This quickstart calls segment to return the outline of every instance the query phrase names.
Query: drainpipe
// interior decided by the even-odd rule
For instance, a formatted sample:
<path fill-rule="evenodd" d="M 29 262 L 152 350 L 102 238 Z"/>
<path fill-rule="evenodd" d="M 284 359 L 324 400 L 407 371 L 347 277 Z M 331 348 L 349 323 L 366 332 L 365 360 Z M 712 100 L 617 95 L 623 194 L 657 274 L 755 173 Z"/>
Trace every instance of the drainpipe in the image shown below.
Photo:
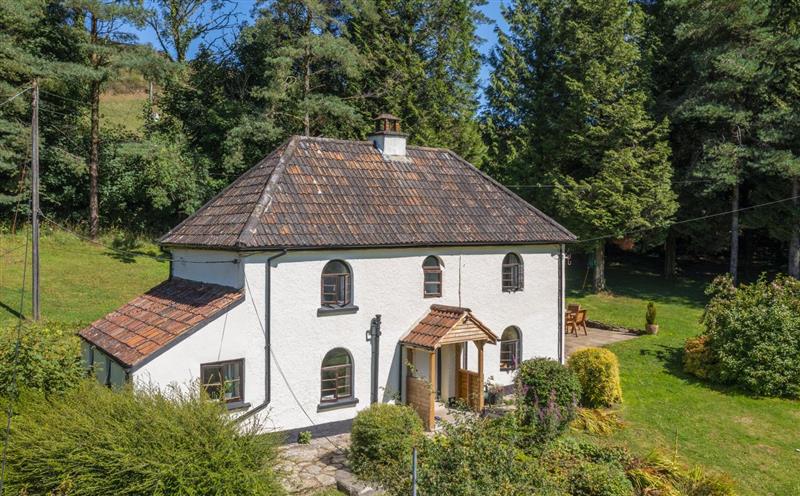
<path fill-rule="evenodd" d="M 377 313 L 371 321 L 369 332 L 367 330 L 366 340 L 371 343 L 371 387 L 370 400 L 371 404 L 378 402 L 378 385 L 379 363 L 379 351 L 381 331 L 381 315 Z"/>
<path fill-rule="evenodd" d="M 271 267 L 272 261 L 287 254 L 288 249 L 282 249 L 279 253 L 267 258 L 265 274 L 265 304 L 264 335 L 265 343 L 264 347 L 265 357 L 265 369 L 264 376 L 265 394 L 264 401 L 259 405 L 238 417 L 239 421 L 244 420 L 259 412 L 268 406 L 271 401 L 271 316 Z"/>

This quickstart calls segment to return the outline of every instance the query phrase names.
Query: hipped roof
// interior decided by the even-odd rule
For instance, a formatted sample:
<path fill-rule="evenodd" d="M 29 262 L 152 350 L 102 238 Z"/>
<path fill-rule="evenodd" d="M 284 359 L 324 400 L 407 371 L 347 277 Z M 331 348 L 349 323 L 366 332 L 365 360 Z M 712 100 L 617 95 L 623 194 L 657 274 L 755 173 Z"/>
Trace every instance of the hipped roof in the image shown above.
<path fill-rule="evenodd" d="M 575 241 L 575 235 L 449 150 L 409 146 L 405 157 L 386 158 L 370 141 L 351 141 L 306 137 L 293 137 L 256 165 L 238 178 L 214 198 L 164 236 L 160 241 L 167 247 L 189 247 L 236 250 L 322 248 L 524 244 Z"/>

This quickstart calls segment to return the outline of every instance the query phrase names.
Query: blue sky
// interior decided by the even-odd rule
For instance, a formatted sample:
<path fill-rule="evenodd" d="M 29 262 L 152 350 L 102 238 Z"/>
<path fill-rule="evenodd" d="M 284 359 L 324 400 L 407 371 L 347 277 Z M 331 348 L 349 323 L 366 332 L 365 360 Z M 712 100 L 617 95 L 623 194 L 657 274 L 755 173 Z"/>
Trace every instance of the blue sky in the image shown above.
<path fill-rule="evenodd" d="M 480 9 L 490 21 L 488 24 L 480 25 L 478 28 L 477 33 L 484 41 L 480 48 L 483 55 L 488 54 L 496 42 L 496 36 L 494 32 L 496 24 L 505 29 L 506 25 L 503 21 L 500 13 L 502 0 L 487 0 L 487 4 L 480 8 Z M 252 11 L 256 3 L 255 0 L 240 0 L 235 2 L 237 11 L 243 21 L 252 22 Z M 152 30 L 148 28 L 138 32 L 140 41 L 158 47 L 156 38 Z M 482 68 L 480 77 L 482 84 L 488 79 L 489 69 L 485 64 Z M 190 57 L 197 48 L 198 41 L 190 48 Z"/>

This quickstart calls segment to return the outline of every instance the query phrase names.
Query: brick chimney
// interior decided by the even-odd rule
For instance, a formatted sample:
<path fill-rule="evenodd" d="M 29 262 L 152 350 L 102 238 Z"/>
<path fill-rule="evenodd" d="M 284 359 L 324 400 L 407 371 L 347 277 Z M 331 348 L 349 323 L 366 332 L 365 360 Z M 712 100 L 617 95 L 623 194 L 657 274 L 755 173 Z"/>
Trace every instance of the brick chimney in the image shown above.
<path fill-rule="evenodd" d="M 406 157 L 406 147 L 407 135 L 401 132 L 400 127 L 400 118 L 387 113 L 384 113 L 377 116 L 374 120 L 376 124 L 375 131 L 370 134 L 368 138 L 381 152 L 385 157 Z"/>

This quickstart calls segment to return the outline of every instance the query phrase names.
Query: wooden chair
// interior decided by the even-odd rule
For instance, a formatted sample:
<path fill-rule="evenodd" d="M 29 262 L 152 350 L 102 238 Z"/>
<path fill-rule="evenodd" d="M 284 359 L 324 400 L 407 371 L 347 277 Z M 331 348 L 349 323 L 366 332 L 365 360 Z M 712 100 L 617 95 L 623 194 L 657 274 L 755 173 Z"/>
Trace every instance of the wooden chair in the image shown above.
<path fill-rule="evenodd" d="M 565 314 L 565 330 L 568 335 L 572 331 L 577 337 L 577 325 L 576 318 L 577 314 L 572 312 L 567 311 Z"/>
<path fill-rule="evenodd" d="M 585 335 L 588 335 L 587 324 L 587 310 L 579 310 L 575 315 L 574 326 L 576 338 L 577 336 L 579 328 L 583 329 Z"/>
<path fill-rule="evenodd" d="M 581 308 L 580 304 L 568 304 L 567 307 L 567 311 L 574 314 L 580 311 L 582 309 Z"/>

